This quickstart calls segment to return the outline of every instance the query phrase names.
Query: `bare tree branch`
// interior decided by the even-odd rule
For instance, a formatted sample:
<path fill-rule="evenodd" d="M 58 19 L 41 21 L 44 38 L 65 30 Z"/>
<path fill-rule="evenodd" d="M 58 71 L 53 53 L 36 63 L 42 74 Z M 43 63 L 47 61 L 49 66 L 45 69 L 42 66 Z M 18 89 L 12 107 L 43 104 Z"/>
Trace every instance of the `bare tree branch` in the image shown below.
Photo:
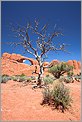
<path fill-rule="evenodd" d="M 38 80 L 39 84 L 40 84 L 42 80 L 43 68 L 43 63 L 46 57 L 47 57 L 47 53 L 50 51 L 54 51 L 56 52 L 61 51 L 65 51 L 63 52 L 70 53 L 64 48 L 69 45 L 67 45 L 63 43 L 64 44 L 59 44 L 58 46 L 54 45 L 54 41 L 53 43 L 54 38 L 60 36 L 58 35 L 62 35 L 63 37 L 63 33 L 60 31 L 56 31 L 56 24 L 54 27 L 55 30 L 50 34 L 48 35 L 47 36 L 48 24 L 46 24 L 41 28 L 43 29 L 39 30 L 39 23 L 35 18 L 34 25 L 33 27 L 29 20 L 28 25 L 27 23 L 26 27 L 22 26 L 18 24 L 14 26 L 11 23 L 11 28 L 12 26 L 11 30 L 16 34 L 16 38 L 17 36 L 20 40 L 21 37 L 22 41 L 19 43 L 12 43 L 12 45 L 14 44 L 15 46 L 20 45 L 22 45 L 24 47 L 25 51 L 26 52 L 27 52 L 33 55 L 36 59 L 37 60 L 40 67 L 40 72 L 38 74 Z M 32 40 L 33 40 L 34 43 L 34 40 L 33 39 L 31 40 L 30 33 L 35 34 L 37 39 L 35 39 L 36 41 L 35 40 L 37 48 L 36 48 L 34 44 L 33 46 Z"/>

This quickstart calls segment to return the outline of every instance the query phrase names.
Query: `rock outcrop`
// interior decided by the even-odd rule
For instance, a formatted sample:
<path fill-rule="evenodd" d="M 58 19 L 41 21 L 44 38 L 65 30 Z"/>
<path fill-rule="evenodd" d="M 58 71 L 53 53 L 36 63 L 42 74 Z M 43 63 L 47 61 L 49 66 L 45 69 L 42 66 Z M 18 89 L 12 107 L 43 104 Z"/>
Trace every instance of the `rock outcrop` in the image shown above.
<path fill-rule="evenodd" d="M 35 65 L 38 65 L 38 62 L 35 60 L 34 59 L 25 57 L 18 54 L 14 54 L 13 52 L 13 54 L 5 53 L 2 55 L 2 65 L 1 66 L 2 74 L 15 75 L 22 74 L 23 73 L 27 75 L 31 75 L 32 73 L 35 69 Z M 31 66 L 27 64 L 22 63 L 26 60 L 29 60 L 31 62 Z"/>
<path fill-rule="evenodd" d="M 20 63 L 23 63 L 25 60 L 29 60 L 31 63 L 31 65 L 38 65 L 38 64 L 37 60 L 35 60 L 31 58 L 29 58 L 22 56 L 19 54 L 11 53 L 13 54 L 5 53 L 4 53 L 2 57 L 2 59 L 7 59 L 16 61 Z"/>
<path fill-rule="evenodd" d="M 1 68 L 2 74 L 12 75 L 16 75 L 24 73 L 24 74 L 28 76 L 35 75 L 37 74 L 34 73 L 32 73 L 36 70 L 35 69 L 37 65 L 37 73 L 39 72 L 39 66 L 37 61 L 31 58 L 29 58 L 22 56 L 18 54 L 14 54 L 13 52 L 13 54 L 5 53 L 3 54 L 1 60 L 2 58 L 2 63 Z M 74 72 L 75 74 L 79 74 L 81 71 L 81 63 L 75 60 L 70 60 L 66 63 L 74 67 Z M 44 70 L 45 74 L 49 72 L 48 71 L 47 66 L 51 66 L 50 67 L 59 63 L 61 62 L 57 60 L 54 60 L 49 63 L 50 62 L 44 62 L 45 69 Z M 29 60 L 31 63 L 31 65 L 25 64 L 24 63 L 25 60 Z"/>
<path fill-rule="evenodd" d="M 60 63 L 60 61 L 58 60 L 54 60 L 50 62 L 49 66 L 51 67 L 55 65 Z"/>
<path fill-rule="evenodd" d="M 70 60 L 66 63 L 68 64 L 69 64 L 69 65 L 74 67 L 74 71 L 73 69 L 74 73 L 75 74 L 79 74 L 81 71 L 81 62 L 74 60 Z"/>

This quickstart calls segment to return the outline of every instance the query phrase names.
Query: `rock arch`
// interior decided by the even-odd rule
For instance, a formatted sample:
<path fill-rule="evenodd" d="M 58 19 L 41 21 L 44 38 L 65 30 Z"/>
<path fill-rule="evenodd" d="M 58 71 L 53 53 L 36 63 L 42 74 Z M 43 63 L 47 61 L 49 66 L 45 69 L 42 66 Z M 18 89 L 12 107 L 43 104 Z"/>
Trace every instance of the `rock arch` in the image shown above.
<path fill-rule="evenodd" d="M 34 60 L 34 59 L 22 56 L 19 54 L 11 53 L 13 54 L 5 53 L 1 56 L 5 59 L 7 59 L 16 61 L 20 63 L 23 63 L 25 59 L 26 60 L 29 60 L 32 66 L 33 65 L 38 65 L 38 64 L 37 60 Z"/>
<path fill-rule="evenodd" d="M 18 60 L 17 61 L 21 63 L 24 63 L 25 59 L 26 60 L 30 61 L 31 65 L 38 65 L 38 62 L 35 60 L 31 58 L 24 58 L 26 57 L 22 58 Z"/>

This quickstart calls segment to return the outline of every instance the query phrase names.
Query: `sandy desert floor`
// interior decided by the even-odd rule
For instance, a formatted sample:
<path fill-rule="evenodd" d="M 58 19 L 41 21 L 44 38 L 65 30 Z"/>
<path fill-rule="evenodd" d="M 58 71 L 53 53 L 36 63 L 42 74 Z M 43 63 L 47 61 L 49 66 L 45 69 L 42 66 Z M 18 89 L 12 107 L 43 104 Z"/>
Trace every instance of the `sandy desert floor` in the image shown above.
<path fill-rule="evenodd" d="M 42 101 L 42 89 L 39 88 L 34 90 L 32 89 L 32 85 L 30 84 L 26 86 L 23 86 L 22 83 L 17 82 L 13 81 L 9 81 L 5 84 L 1 84 L 1 108 L 2 116 L 1 114 L 2 120 L 23 120 L 21 121 L 26 120 L 64 120 L 80 120 L 80 115 L 81 101 L 81 86 L 80 82 L 76 82 L 67 84 L 67 85 L 70 89 L 73 101 L 72 106 L 69 110 L 66 110 L 63 114 L 62 112 L 55 109 L 54 111 L 50 106 L 43 106 L 40 104 Z"/>

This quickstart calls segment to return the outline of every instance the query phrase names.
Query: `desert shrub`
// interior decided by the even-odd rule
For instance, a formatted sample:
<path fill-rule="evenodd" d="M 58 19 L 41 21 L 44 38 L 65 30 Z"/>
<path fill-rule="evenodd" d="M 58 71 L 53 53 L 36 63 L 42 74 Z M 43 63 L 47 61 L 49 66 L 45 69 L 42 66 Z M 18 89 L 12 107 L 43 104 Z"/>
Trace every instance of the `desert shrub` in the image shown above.
<path fill-rule="evenodd" d="M 74 73 L 73 72 L 69 72 L 66 74 L 70 77 L 72 77 Z"/>
<path fill-rule="evenodd" d="M 73 81 L 72 77 L 67 76 L 66 78 L 65 76 L 64 82 L 67 83 L 71 83 Z"/>
<path fill-rule="evenodd" d="M 69 90 L 63 83 L 59 83 L 61 84 L 58 84 L 54 87 L 53 92 L 53 97 L 55 106 L 57 109 L 60 105 L 62 107 L 62 111 L 65 109 L 69 108 L 67 107 L 71 105 L 70 102 L 71 104 L 72 99 L 71 99 Z"/>
<path fill-rule="evenodd" d="M 59 81 L 67 83 L 73 83 L 74 81 L 72 77 L 68 76 L 63 76 L 59 78 Z"/>
<path fill-rule="evenodd" d="M 5 74 L 3 74 L 2 77 L 9 77 L 9 75 Z"/>
<path fill-rule="evenodd" d="M 12 76 L 11 80 L 12 79 L 14 81 L 18 81 L 18 76 Z"/>
<path fill-rule="evenodd" d="M 45 104 L 46 104 L 50 105 L 52 98 L 52 92 L 49 88 L 45 88 L 43 92 L 42 91 L 43 95 L 43 98 L 42 105 Z"/>
<path fill-rule="evenodd" d="M 20 76 L 22 76 L 20 77 L 26 76 L 23 72 Z"/>
<path fill-rule="evenodd" d="M 31 77 L 28 77 L 23 74 L 19 75 L 12 76 L 12 80 L 20 82 L 27 81 L 25 82 L 30 82 L 32 80 Z"/>
<path fill-rule="evenodd" d="M 32 80 L 33 79 L 28 77 L 27 80 L 27 82 L 31 82 Z"/>
<path fill-rule="evenodd" d="M 75 75 L 74 77 L 78 79 L 81 79 L 81 75 Z"/>
<path fill-rule="evenodd" d="M 51 83 L 52 84 L 54 80 L 55 79 L 51 76 L 45 76 L 43 79 L 45 85 L 46 83 L 46 85 Z"/>
<path fill-rule="evenodd" d="M 21 82 L 26 81 L 26 77 L 24 76 L 20 76 L 19 78 L 19 82 Z"/>
<path fill-rule="evenodd" d="M 46 77 L 49 77 L 51 75 L 47 74 Z"/>
<path fill-rule="evenodd" d="M 37 78 L 34 76 L 29 77 L 32 79 L 30 80 L 35 80 Z"/>
<path fill-rule="evenodd" d="M 49 67 L 49 72 L 53 74 L 54 77 L 59 78 L 61 78 L 59 77 L 63 75 L 63 74 L 73 70 L 73 67 L 69 65 L 64 62 L 61 62 L 61 63 L 51 67 L 50 69 Z"/>
<path fill-rule="evenodd" d="M 80 82 L 81 80 L 81 75 L 75 75 L 74 77 L 76 81 Z"/>
<path fill-rule="evenodd" d="M 2 77 L 1 79 L 1 83 L 6 83 L 8 80 L 8 78 L 6 77 Z"/>
<path fill-rule="evenodd" d="M 22 81 L 31 82 L 32 80 L 32 78 L 30 77 L 24 76 L 20 76 L 19 78 L 19 82 L 24 82 Z"/>
<path fill-rule="evenodd" d="M 61 76 L 59 79 L 60 82 L 64 82 L 65 78 L 65 76 Z"/>
<path fill-rule="evenodd" d="M 11 80 L 11 77 L 8 75 L 4 75 L 6 74 L 2 75 L 1 79 L 1 83 L 5 83 L 9 80 Z"/>
<path fill-rule="evenodd" d="M 72 100 L 70 96 L 70 92 L 68 88 L 62 83 L 59 83 L 55 85 L 51 91 L 50 88 L 45 89 L 43 93 L 43 98 L 42 105 L 45 104 L 51 105 L 50 104 L 54 106 L 55 106 L 56 109 L 61 109 L 63 113 L 65 109 L 69 109 L 68 108 L 71 104 Z"/>
<path fill-rule="evenodd" d="M 28 76 L 24 76 L 26 75 L 22 73 L 21 75 L 17 76 L 18 77 L 18 81 L 21 82 L 25 81 L 27 77 Z"/>

